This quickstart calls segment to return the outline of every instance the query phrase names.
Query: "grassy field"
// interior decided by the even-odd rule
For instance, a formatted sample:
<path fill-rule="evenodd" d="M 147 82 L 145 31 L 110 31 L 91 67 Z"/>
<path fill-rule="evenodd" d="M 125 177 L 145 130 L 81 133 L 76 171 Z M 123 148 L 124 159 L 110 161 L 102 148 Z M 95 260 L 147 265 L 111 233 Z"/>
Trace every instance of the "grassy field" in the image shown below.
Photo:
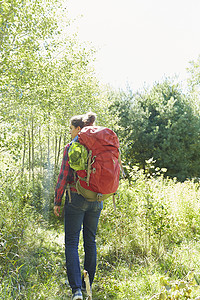
<path fill-rule="evenodd" d="M 99 300 L 106 299 L 197 299 L 200 294 L 199 286 L 200 282 L 200 185 L 191 180 L 181 183 L 174 180 L 164 179 L 162 175 L 146 177 L 141 173 L 137 171 L 133 173 L 131 182 L 125 181 L 121 182 L 118 194 L 116 198 L 117 208 L 115 212 L 110 198 L 105 204 L 101 216 L 97 235 L 98 263 L 97 271 L 93 287 L 93 299 Z M 70 299 L 71 294 L 69 288 L 65 283 L 66 277 L 64 247 L 63 219 L 54 219 L 54 216 L 30 205 L 30 201 L 24 204 L 24 189 L 19 190 L 19 185 L 9 190 L 4 190 L 1 197 L 0 242 L 0 299 Z M 80 249 L 81 265 L 83 260 L 83 247 L 81 238 Z M 11 196 L 15 193 L 15 202 Z"/>

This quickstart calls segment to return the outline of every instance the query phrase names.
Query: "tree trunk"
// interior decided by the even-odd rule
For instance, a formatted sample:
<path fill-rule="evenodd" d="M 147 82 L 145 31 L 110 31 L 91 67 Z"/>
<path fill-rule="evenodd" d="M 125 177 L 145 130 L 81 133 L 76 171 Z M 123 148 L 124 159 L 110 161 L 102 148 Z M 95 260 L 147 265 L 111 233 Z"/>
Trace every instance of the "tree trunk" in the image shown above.
<path fill-rule="evenodd" d="M 40 175 L 42 178 L 43 174 L 43 152 L 41 138 L 41 127 L 39 127 L 39 141 L 40 155 Z"/>
<path fill-rule="evenodd" d="M 60 134 L 59 141 L 58 140 L 57 135 L 56 137 L 55 152 L 55 158 L 54 173 L 54 180 L 56 180 L 57 174 L 58 165 L 59 161 L 60 153 L 61 143 L 62 137 Z"/>
<path fill-rule="evenodd" d="M 32 169 L 31 167 L 32 171 L 32 175 L 33 189 L 34 187 L 34 168 L 35 164 L 34 153 L 34 126 L 33 115 L 32 117 L 32 122 L 31 127 L 32 125 L 31 132 L 31 139 L 32 145 L 31 149 L 32 157 Z"/>
<path fill-rule="evenodd" d="M 57 134 L 55 134 L 55 151 L 54 149 L 55 153 L 55 157 L 54 155 L 55 158 L 54 163 L 54 170 L 56 170 L 57 166 Z"/>
<path fill-rule="evenodd" d="M 31 142 L 30 131 L 28 128 L 28 151 L 29 155 L 28 164 L 29 177 L 29 181 L 31 181 Z"/>
<path fill-rule="evenodd" d="M 61 149 L 59 148 L 61 148 L 61 144 L 62 136 L 60 135 L 58 148 L 57 161 L 57 165 L 58 167 L 60 153 Z"/>
<path fill-rule="evenodd" d="M 26 147 L 26 131 L 24 128 L 24 135 L 23 133 L 24 139 L 23 150 L 22 165 L 22 178 L 23 180 L 24 172 L 24 165 L 25 161 Z"/>

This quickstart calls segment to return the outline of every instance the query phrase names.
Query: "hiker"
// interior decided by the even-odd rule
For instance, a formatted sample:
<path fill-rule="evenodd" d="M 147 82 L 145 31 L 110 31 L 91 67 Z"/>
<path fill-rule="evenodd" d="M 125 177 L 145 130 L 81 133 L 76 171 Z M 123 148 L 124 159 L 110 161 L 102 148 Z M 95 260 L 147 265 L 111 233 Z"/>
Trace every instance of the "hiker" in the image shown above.
<path fill-rule="evenodd" d="M 77 174 L 69 165 L 68 153 L 71 143 L 78 140 L 78 134 L 84 126 L 93 126 L 96 118 L 94 113 L 91 112 L 84 115 L 78 115 L 71 118 L 70 123 L 70 133 L 72 140 L 65 148 L 60 172 L 55 190 L 54 212 L 56 216 L 60 216 L 60 208 L 63 195 L 66 189 L 65 215 L 65 219 L 64 223 L 65 229 L 65 250 L 67 273 L 69 283 L 72 290 L 72 300 L 83 300 L 82 291 L 85 287 L 84 278 L 81 274 L 78 251 L 79 238 L 81 229 L 83 225 L 83 242 L 85 255 L 84 260 L 84 270 L 87 270 L 89 275 L 90 285 L 92 285 L 96 268 L 96 243 L 95 238 L 100 214 L 103 207 L 103 202 L 94 200 L 93 202 L 87 201 L 82 195 L 78 194 L 75 185 Z"/>

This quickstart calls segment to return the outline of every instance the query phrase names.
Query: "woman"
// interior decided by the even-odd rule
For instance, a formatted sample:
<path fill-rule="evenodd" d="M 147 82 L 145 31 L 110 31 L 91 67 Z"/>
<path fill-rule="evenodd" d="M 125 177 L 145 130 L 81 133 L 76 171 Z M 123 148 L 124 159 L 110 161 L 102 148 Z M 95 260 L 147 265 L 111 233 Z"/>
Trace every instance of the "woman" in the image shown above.
<path fill-rule="evenodd" d="M 67 273 L 68 278 L 72 291 L 72 300 L 82 300 L 83 298 L 81 288 L 84 288 L 84 281 L 82 276 L 81 278 L 81 273 L 79 259 L 78 250 L 79 238 L 82 225 L 83 227 L 83 240 L 85 256 L 84 259 L 84 268 L 89 274 L 90 284 L 92 284 L 94 278 L 96 267 L 96 245 L 95 236 L 101 211 L 103 207 L 103 203 L 98 201 L 88 202 L 84 197 L 77 193 L 75 186 L 76 176 L 75 171 L 70 168 L 68 160 L 68 151 L 72 142 L 78 139 L 78 134 L 84 126 L 93 126 L 96 118 L 94 113 L 90 112 L 85 115 L 80 115 L 72 117 L 71 121 L 70 130 L 72 141 L 65 147 L 62 164 L 55 191 L 54 210 L 55 215 L 59 217 L 62 197 L 67 187 L 69 192 L 70 193 L 66 193 L 65 212 L 65 249 Z M 69 200 L 69 194 L 71 199 Z"/>

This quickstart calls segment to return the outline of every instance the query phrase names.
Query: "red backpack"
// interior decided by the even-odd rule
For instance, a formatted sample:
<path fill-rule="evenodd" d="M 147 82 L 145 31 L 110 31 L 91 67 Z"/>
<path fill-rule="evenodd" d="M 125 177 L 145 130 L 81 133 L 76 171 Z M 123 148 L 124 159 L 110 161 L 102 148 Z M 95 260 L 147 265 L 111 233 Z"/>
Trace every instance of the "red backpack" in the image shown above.
<path fill-rule="evenodd" d="M 78 135 L 78 139 L 81 144 L 87 148 L 89 154 L 88 163 L 88 169 L 84 170 L 76 171 L 79 179 L 77 183 L 77 189 L 78 193 L 82 194 L 86 199 L 90 201 L 95 201 L 94 197 L 100 200 L 103 200 L 117 191 L 119 184 L 120 169 L 119 158 L 119 141 L 117 135 L 110 129 L 104 127 L 96 126 L 86 126 L 80 131 Z"/>

